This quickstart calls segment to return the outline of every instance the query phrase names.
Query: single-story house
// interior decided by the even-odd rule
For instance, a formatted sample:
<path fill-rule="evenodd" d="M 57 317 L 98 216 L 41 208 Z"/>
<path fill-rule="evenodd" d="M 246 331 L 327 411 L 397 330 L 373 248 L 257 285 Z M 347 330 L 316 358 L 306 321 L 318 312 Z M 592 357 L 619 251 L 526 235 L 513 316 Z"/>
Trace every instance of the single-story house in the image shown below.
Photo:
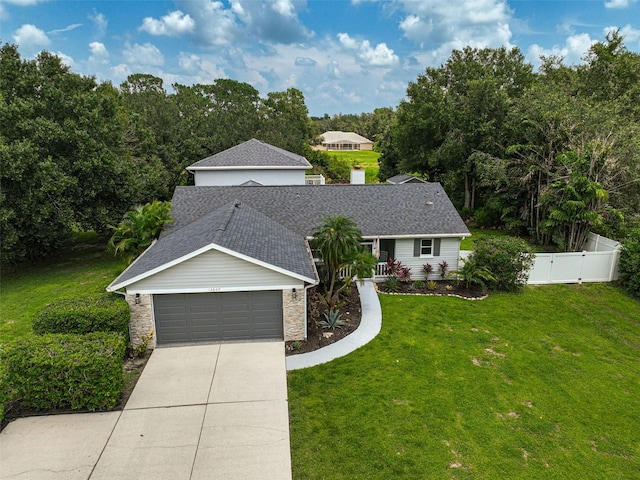
<path fill-rule="evenodd" d="M 426 181 L 417 177 L 407 174 L 399 174 L 394 176 L 387 179 L 387 183 L 393 184 L 395 185 L 399 184 L 414 183 L 426 183 Z"/>
<path fill-rule="evenodd" d="M 373 150 L 373 142 L 370 140 L 360 135 L 353 132 L 331 131 L 327 131 L 321 135 L 322 140 L 321 144 L 314 148 L 318 150 Z"/>
<path fill-rule="evenodd" d="M 252 139 L 199 161 L 186 168 L 194 175 L 195 186 L 238 185 L 248 182 L 252 182 L 263 185 L 305 185 L 305 170 L 311 169 L 312 165 L 304 157 L 260 141 Z"/>
<path fill-rule="evenodd" d="M 451 270 L 458 267 L 460 240 L 469 235 L 469 231 L 439 183 L 419 183 L 398 185 L 372 184 L 350 185 L 280 185 L 196 186 L 176 187 L 170 214 L 173 220 L 158 239 L 107 287 L 108 291 L 123 291 L 131 308 L 131 341 L 136 346 L 152 332 L 152 346 L 210 341 L 267 339 L 302 340 L 306 338 L 307 289 L 319 283 L 314 259 L 308 243 L 312 233 L 330 215 L 344 215 L 354 220 L 362 232 L 364 245 L 381 260 L 374 276 L 382 278 L 386 259 L 395 258 L 410 268 L 413 279 L 424 279 L 422 265 L 432 263 L 437 276 L 437 265 L 445 260 Z"/>

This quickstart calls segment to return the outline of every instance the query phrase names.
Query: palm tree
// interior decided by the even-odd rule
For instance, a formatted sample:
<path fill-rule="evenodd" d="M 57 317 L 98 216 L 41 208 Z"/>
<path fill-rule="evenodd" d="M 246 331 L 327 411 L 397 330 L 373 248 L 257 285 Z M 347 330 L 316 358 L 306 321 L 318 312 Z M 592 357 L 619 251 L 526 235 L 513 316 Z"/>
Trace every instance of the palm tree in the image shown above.
<path fill-rule="evenodd" d="M 360 231 L 354 221 L 344 215 L 324 217 L 323 224 L 314 231 L 312 235 L 311 246 L 319 255 L 321 259 L 319 266 L 320 275 L 325 289 L 325 298 L 330 310 L 334 309 L 338 302 L 340 293 L 351 283 L 353 277 L 364 278 L 371 276 L 377 262 L 376 258 L 365 251 L 361 244 L 362 240 Z M 341 280 L 340 271 L 346 269 L 352 274 Z"/>
<path fill-rule="evenodd" d="M 456 281 L 464 281 L 467 291 L 471 285 L 479 285 L 481 288 L 483 293 L 486 293 L 487 287 L 487 283 L 495 282 L 496 279 L 489 269 L 483 266 L 479 266 L 471 254 L 464 262 L 462 267 L 458 270 L 451 271 L 449 275 L 456 276 Z"/>
<path fill-rule="evenodd" d="M 108 243 L 108 248 L 115 256 L 124 258 L 130 263 L 147 248 L 150 246 L 154 239 L 159 236 L 165 224 L 172 220 L 169 216 L 170 202 L 162 202 L 156 200 L 142 206 L 138 206 L 126 213 L 122 221 L 116 226 L 108 226 L 114 232 Z"/>

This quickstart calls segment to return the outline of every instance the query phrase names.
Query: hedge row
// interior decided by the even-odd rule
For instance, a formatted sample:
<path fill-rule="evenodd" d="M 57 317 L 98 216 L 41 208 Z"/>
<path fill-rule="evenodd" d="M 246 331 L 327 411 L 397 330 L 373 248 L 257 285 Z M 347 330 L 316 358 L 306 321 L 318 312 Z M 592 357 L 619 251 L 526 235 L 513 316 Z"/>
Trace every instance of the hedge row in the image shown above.
<path fill-rule="evenodd" d="M 6 369 L 4 380 L 11 390 L 10 399 L 18 401 L 23 408 L 42 410 L 63 409 L 86 409 L 90 411 L 110 409 L 115 406 L 123 390 L 123 368 L 126 343 L 121 334 L 99 332 L 84 335 L 64 334 L 52 334 L 37 336 L 7 344 L 2 355 L 2 361 Z"/>
<path fill-rule="evenodd" d="M 124 338 L 128 338 L 128 330 L 130 314 L 128 304 L 118 295 L 105 293 L 78 298 L 67 299 L 51 303 L 38 312 L 33 321 L 33 330 L 38 335 L 57 333 L 65 334 L 69 333 L 82 334 L 93 332 L 113 332 L 120 333 Z"/>

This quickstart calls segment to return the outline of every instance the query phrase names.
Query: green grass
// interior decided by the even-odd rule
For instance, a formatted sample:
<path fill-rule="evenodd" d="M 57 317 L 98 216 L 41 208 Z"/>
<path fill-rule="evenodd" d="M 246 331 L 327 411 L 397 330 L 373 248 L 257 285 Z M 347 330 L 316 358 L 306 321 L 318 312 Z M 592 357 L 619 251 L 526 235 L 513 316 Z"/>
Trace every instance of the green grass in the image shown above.
<path fill-rule="evenodd" d="M 83 237 L 83 243 L 75 245 L 59 257 L 28 266 L 22 265 L 14 271 L 3 271 L 0 293 L 0 337 L 2 342 L 28 337 L 32 334 L 32 318 L 43 307 L 54 300 L 103 292 L 106 286 L 127 266 L 106 252 L 104 242 L 94 237 Z"/>
<path fill-rule="evenodd" d="M 363 150 L 361 151 L 328 151 L 327 153 L 332 156 L 336 156 L 339 158 L 343 158 L 354 161 L 356 165 L 358 165 L 365 170 L 365 183 L 379 183 L 377 176 L 379 168 L 378 164 L 378 160 L 380 153 L 372 151 L 367 151 Z"/>
<path fill-rule="evenodd" d="M 461 250 L 473 250 L 475 241 L 481 238 L 493 236 L 504 236 L 508 234 L 500 231 L 490 229 L 468 228 L 472 235 L 471 237 L 467 237 L 461 242 L 460 247 Z"/>
<path fill-rule="evenodd" d="M 294 479 L 447 479 L 546 479 L 550 478 L 579 479 L 639 478 L 640 462 L 640 304 L 607 284 L 527 287 L 522 294 L 497 294 L 484 301 L 473 302 L 455 298 L 406 296 L 381 296 L 384 329 L 374 341 L 348 356 L 314 368 L 290 372 L 288 382 Z"/>

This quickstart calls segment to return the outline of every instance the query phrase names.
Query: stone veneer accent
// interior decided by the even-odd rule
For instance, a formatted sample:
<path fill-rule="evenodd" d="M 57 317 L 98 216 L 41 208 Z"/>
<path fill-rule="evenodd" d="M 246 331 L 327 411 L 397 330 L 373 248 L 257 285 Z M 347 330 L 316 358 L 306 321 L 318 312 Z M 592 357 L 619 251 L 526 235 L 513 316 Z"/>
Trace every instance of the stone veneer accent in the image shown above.
<path fill-rule="evenodd" d="M 142 344 L 145 337 L 152 333 L 153 335 L 148 344 L 148 348 L 155 348 L 156 344 L 155 332 L 153 326 L 153 317 L 152 296 L 149 294 L 140 294 L 139 301 L 136 305 L 136 297 L 132 293 L 125 296 L 130 308 L 130 338 L 133 349 Z"/>
<path fill-rule="evenodd" d="M 283 299 L 284 341 L 305 340 L 305 291 L 304 287 L 296 288 L 296 297 L 294 300 L 292 289 L 285 289 L 282 291 Z"/>

